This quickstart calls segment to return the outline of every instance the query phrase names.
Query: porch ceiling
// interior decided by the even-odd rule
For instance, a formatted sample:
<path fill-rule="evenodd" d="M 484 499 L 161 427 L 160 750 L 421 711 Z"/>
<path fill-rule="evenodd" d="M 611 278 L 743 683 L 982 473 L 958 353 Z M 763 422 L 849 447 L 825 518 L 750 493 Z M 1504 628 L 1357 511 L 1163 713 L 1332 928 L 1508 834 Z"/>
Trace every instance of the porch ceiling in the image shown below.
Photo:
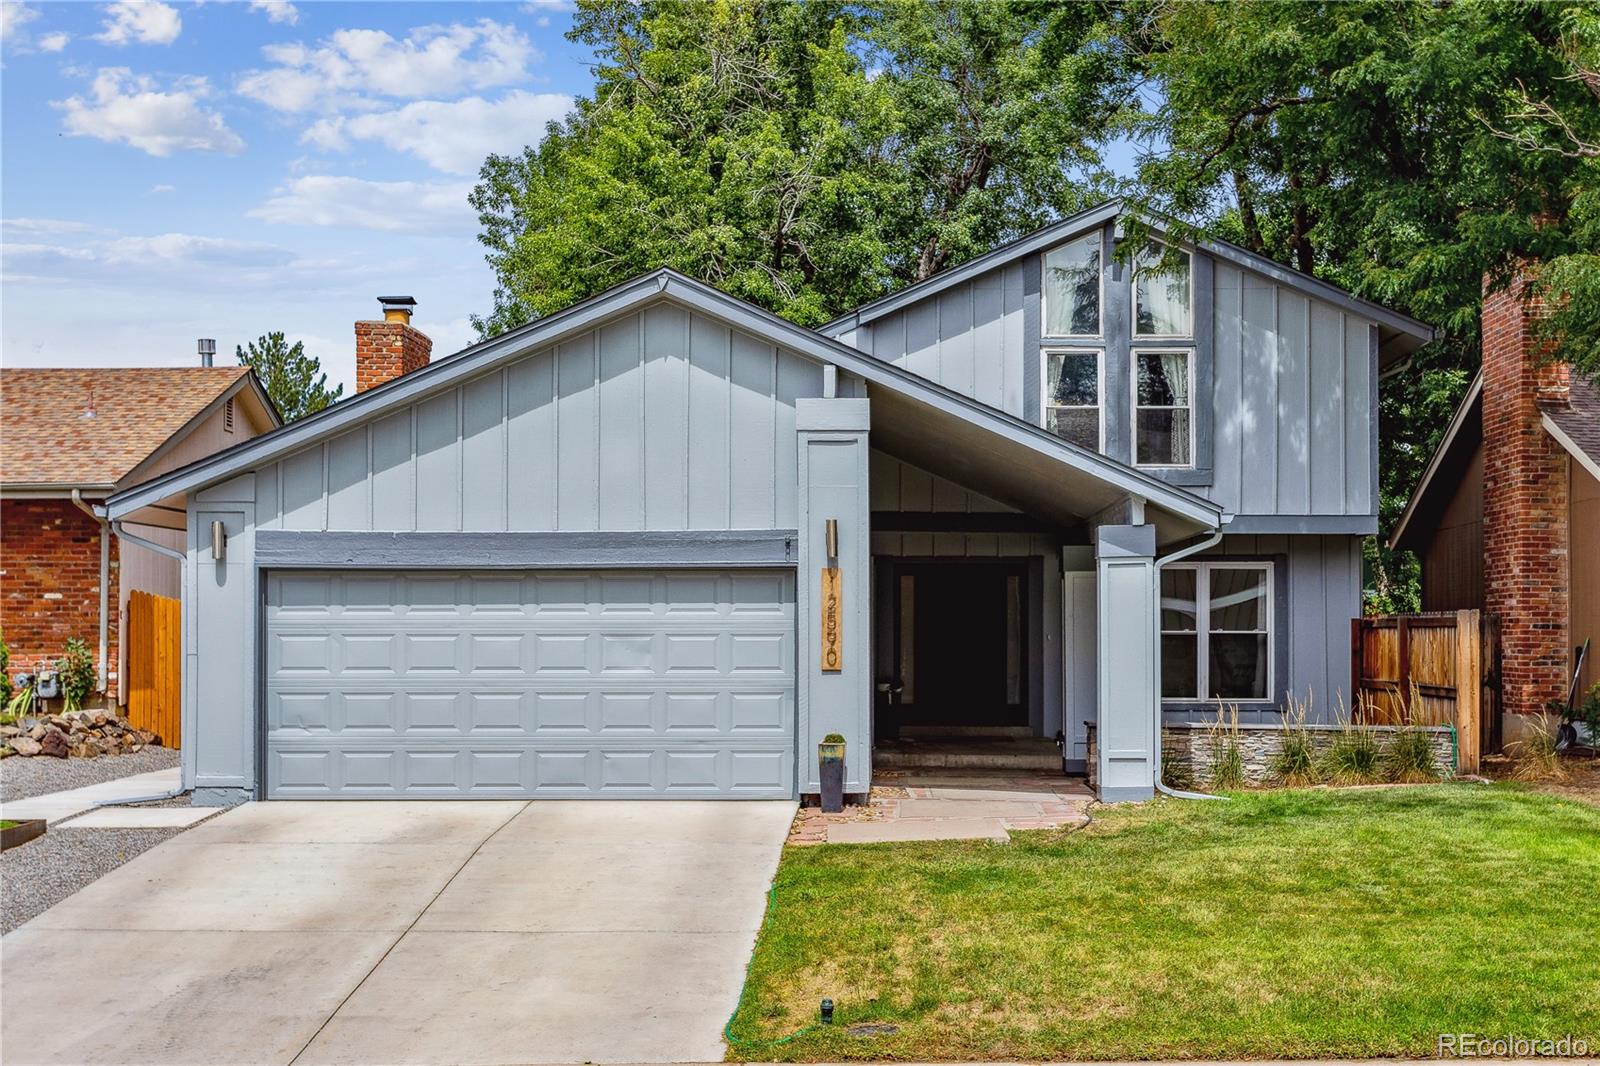
<path fill-rule="evenodd" d="M 1087 454 L 1033 427 L 1003 435 L 907 394 L 886 388 L 872 388 L 871 438 L 875 447 L 902 460 L 1006 504 L 1066 531 L 1082 527 L 1085 520 L 1130 498 L 1130 489 L 1083 467 Z M 1201 513 L 1180 513 L 1147 498 L 1146 519 L 1156 527 L 1158 543 L 1171 543 L 1214 528 Z"/>

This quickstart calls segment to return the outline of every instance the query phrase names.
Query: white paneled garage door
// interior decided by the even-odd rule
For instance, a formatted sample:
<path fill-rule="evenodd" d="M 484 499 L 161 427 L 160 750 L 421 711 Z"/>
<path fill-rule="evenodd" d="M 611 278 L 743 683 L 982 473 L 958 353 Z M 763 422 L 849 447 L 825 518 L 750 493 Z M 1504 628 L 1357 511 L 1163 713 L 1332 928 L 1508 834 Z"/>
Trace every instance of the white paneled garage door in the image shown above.
<path fill-rule="evenodd" d="M 269 576 L 266 612 L 266 792 L 270 798 L 426 798 L 585 797 L 786 798 L 794 793 L 795 647 L 793 574 L 782 570 L 475 573 L 282 572 Z"/>

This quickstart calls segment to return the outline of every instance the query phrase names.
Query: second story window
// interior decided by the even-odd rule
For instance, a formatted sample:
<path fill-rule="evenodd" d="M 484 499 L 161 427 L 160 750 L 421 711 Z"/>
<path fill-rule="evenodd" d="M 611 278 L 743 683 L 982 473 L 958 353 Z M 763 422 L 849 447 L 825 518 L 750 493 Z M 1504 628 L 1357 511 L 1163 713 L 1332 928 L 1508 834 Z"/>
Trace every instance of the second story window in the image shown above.
<path fill-rule="evenodd" d="M 1098 350 L 1046 350 L 1045 355 L 1046 377 L 1044 423 L 1048 430 L 1069 441 L 1094 451 L 1102 450 L 1101 387 L 1101 358 Z"/>
<path fill-rule="evenodd" d="M 1052 337 L 1079 336 L 1099 336 L 1101 332 L 1101 235 L 1097 232 L 1046 252 L 1043 258 L 1043 334 Z"/>
<path fill-rule="evenodd" d="M 1134 268 L 1135 311 L 1134 335 L 1144 337 L 1187 337 L 1192 334 L 1191 315 L 1191 271 L 1189 254 L 1180 250 L 1173 251 L 1177 265 L 1162 270 L 1162 260 L 1168 249 L 1157 243 L 1153 243 L 1136 257 Z"/>
<path fill-rule="evenodd" d="M 1134 401 L 1134 462 L 1140 466 L 1187 467 L 1193 464 L 1193 352 L 1189 349 L 1135 350 Z"/>

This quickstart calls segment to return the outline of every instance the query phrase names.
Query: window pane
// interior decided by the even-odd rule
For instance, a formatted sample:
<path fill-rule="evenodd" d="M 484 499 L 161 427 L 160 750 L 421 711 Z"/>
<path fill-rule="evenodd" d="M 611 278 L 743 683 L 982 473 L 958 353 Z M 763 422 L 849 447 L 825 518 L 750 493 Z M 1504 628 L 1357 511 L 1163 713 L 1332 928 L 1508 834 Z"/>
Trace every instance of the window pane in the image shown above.
<path fill-rule="evenodd" d="M 1099 403 L 1098 388 L 1098 356 L 1092 353 L 1050 353 L 1049 402 L 1053 404 L 1076 406 L 1095 406 Z"/>
<path fill-rule="evenodd" d="M 1100 234 L 1091 234 L 1079 240 L 1046 253 L 1044 259 L 1044 300 L 1046 312 L 1045 336 L 1098 335 L 1100 331 L 1099 289 L 1100 285 Z"/>
<path fill-rule="evenodd" d="M 1161 698 L 1197 698 L 1197 672 L 1198 638 L 1192 634 L 1163 634 L 1161 638 Z"/>
<path fill-rule="evenodd" d="M 1068 408 L 1052 407 L 1047 410 L 1047 428 L 1058 436 L 1092 451 L 1099 450 L 1099 408 Z"/>
<path fill-rule="evenodd" d="M 1190 412 L 1185 409 L 1141 409 L 1136 412 L 1136 464 L 1161 465 L 1190 466 Z"/>
<path fill-rule="evenodd" d="M 1182 630 L 1191 632 L 1197 630 L 1196 613 L 1196 593 L 1197 571 L 1188 569 L 1166 569 L 1161 574 L 1161 605 L 1160 628 L 1164 631 Z"/>
<path fill-rule="evenodd" d="M 1260 569 L 1213 568 L 1210 573 L 1210 603 L 1209 626 L 1212 631 L 1257 631 L 1266 629 L 1266 572 Z"/>
<path fill-rule="evenodd" d="M 1267 695 L 1267 638 L 1265 634 L 1225 634 L 1213 633 L 1209 639 L 1209 674 L 1211 691 L 1207 696 L 1228 699 L 1265 699 Z"/>
<path fill-rule="evenodd" d="M 1179 250 L 1176 254 L 1178 266 L 1170 273 L 1156 274 L 1155 267 L 1163 257 L 1164 248 L 1153 246 L 1139 256 L 1135 272 L 1136 333 L 1143 335 L 1187 335 L 1190 331 L 1190 267 L 1188 254 Z"/>
<path fill-rule="evenodd" d="M 1140 352 L 1137 356 L 1137 403 L 1142 406 L 1190 406 L 1190 393 L 1189 354 L 1186 350 L 1167 352 Z"/>

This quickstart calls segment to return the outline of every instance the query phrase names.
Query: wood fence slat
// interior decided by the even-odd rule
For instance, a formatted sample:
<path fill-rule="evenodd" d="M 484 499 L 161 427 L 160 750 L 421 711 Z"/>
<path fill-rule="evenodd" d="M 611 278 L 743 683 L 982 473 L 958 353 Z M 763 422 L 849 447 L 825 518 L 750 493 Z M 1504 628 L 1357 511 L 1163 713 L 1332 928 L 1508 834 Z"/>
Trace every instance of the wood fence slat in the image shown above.
<path fill-rule="evenodd" d="M 1476 774 L 1479 769 L 1480 743 L 1480 726 L 1481 668 L 1479 660 L 1481 649 L 1479 612 L 1475 610 L 1462 610 L 1457 612 L 1456 641 L 1456 669 L 1455 721 L 1458 747 L 1458 767 L 1461 772 Z"/>
<path fill-rule="evenodd" d="M 1371 724 L 1452 725 L 1456 731 L 1459 773 L 1477 773 L 1484 752 L 1498 750 L 1499 680 L 1498 620 L 1475 609 L 1425 615 L 1354 619 L 1352 625 L 1352 687 L 1357 699 L 1356 720 Z"/>
<path fill-rule="evenodd" d="M 181 743 L 181 605 L 178 600 L 133 590 L 129 600 L 129 720 L 136 727 L 157 733 L 167 747 L 179 747 Z"/>

